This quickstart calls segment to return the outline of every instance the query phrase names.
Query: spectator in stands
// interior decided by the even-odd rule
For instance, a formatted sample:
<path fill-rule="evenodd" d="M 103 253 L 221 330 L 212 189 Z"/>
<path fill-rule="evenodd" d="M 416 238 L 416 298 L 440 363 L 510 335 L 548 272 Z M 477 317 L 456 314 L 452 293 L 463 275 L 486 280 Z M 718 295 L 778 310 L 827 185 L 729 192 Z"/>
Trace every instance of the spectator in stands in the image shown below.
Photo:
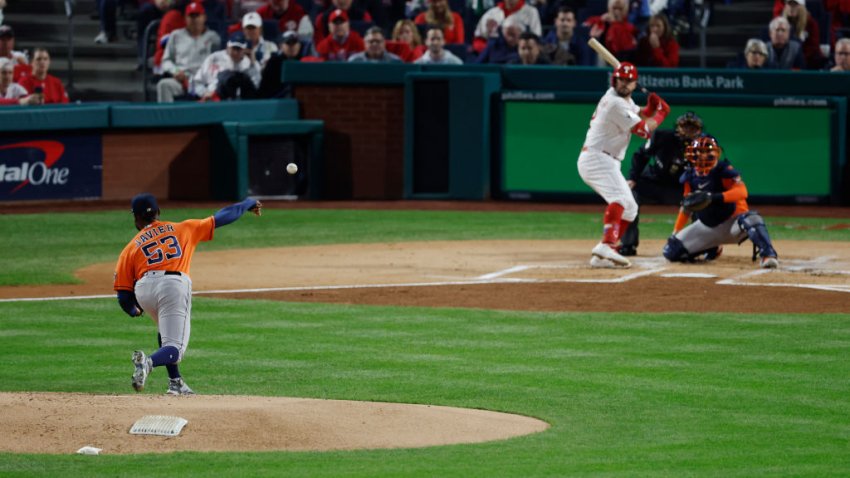
<path fill-rule="evenodd" d="M 4 24 L 3 23 L 4 18 L 3 11 L 5 9 L 6 5 L 6 0 L 0 0 L 0 25 Z"/>
<path fill-rule="evenodd" d="M 827 14 L 831 17 L 830 32 L 830 36 L 831 42 L 834 42 L 837 37 L 841 36 L 839 30 L 844 29 L 846 34 L 846 30 L 850 28 L 850 0 L 826 0 L 824 6 Z"/>
<path fill-rule="evenodd" d="M 602 15 L 588 18 L 583 25 L 590 28 L 590 36 L 597 39 L 613 54 L 622 61 L 631 59 L 637 44 L 636 38 L 638 31 L 636 27 L 628 21 L 628 5 L 625 0 L 608 0 L 608 11 Z"/>
<path fill-rule="evenodd" d="M 639 42 L 635 60 L 636 66 L 642 66 L 671 68 L 678 67 L 679 63 L 679 44 L 673 36 L 670 27 L 666 14 L 662 13 L 651 17 L 648 23 L 647 33 Z"/>
<path fill-rule="evenodd" d="M 403 19 L 396 22 L 392 32 L 392 41 L 388 44 L 387 48 L 398 56 L 404 61 L 409 63 L 413 62 L 424 54 L 425 50 L 427 49 L 423 43 L 417 27 L 412 20 Z"/>
<path fill-rule="evenodd" d="M 519 20 L 509 17 L 503 21 L 500 29 L 501 35 L 490 40 L 485 48 L 476 60 L 477 63 L 505 64 L 518 55 L 518 49 L 519 37 L 523 31 Z"/>
<path fill-rule="evenodd" d="M 267 4 L 260 7 L 257 12 L 263 20 L 277 20 L 279 30 L 281 34 L 289 31 L 296 31 L 304 41 L 312 39 L 314 32 L 314 28 L 310 18 L 299 3 L 295 0 L 270 0 Z"/>
<path fill-rule="evenodd" d="M 790 38 L 790 34 L 791 26 L 787 19 L 783 16 L 773 18 L 769 25 L 770 42 L 768 44 L 768 63 L 774 64 L 776 68 L 788 70 L 797 70 L 805 68 L 805 61 L 802 49 L 802 45 L 796 40 Z"/>
<path fill-rule="evenodd" d="M 34 93 L 41 91 L 44 104 L 68 103 L 69 99 L 61 80 L 54 76 L 48 73 L 50 65 L 50 56 L 46 49 L 40 48 L 36 48 L 34 51 L 31 74 L 23 74 L 18 82 L 26 91 Z"/>
<path fill-rule="evenodd" d="M 207 0 L 190 2 L 185 0 L 174 0 L 172 6 L 172 10 L 167 11 L 163 16 L 157 34 L 157 50 L 154 58 L 155 72 L 161 73 L 161 64 L 168 38 L 172 32 L 178 29 L 187 27 L 187 18 L 185 11 L 191 3 L 201 3 L 208 23 L 220 28 L 225 19 L 225 7 L 221 0 Z"/>
<path fill-rule="evenodd" d="M 383 30 L 378 26 L 368 28 L 364 40 L 366 47 L 365 51 L 354 54 L 347 60 L 350 62 L 388 63 L 402 63 L 401 58 L 394 54 L 387 51 L 386 46 L 386 41 L 384 37 Z"/>
<path fill-rule="evenodd" d="M 452 44 L 460 44 L 465 43 L 465 34 L 463 20 L 459 14 L 451 11 L 448 4 L 448 0 L 430 0 L 428 3 L 428 9 L 415 17 L 414 22 L 418 25 L 425 24 L 442 28 L 445 43 Z"/>
<path fill-rule="evenodd" d="M 263 69 L 273 53 L 277 53 L 278 49 L 277 45 L 273 42 L 265 40 L 263 33 L 263 21 L 259 14 L 255 12 L 250 12 L 245 14 L 241 22 L 243 33 L 249 44 L 254 57 L 260 64 Z"/>
<path fill-rule="evenodd" d="M 157 33 L 157 41 L 156 52 L 154 58 L 154 69 L 157 73 L 161 72 L 161 64 L 165 51 L 165 47 L 172 32 L 178 29 L 185 28 L 187 23 L 185 11 L 186 7 L 180 7 L 179 3 L 173 2 L 171 5 L 171 9 L 165 12 L 161 20 Z"/>
<path fill-rule="evenodd" d="M 144 44 L 146 39 L 144 34 L 149 24 L 157 20 L 161 20 L 166 13 L 173 6 L 174 0 L 155 0 L 152 2 L 141 5 L 136 19 L 137 25 L 137 54 L 139 61 L 139 69 L 143 68 L 146 59 L 144 57 Z"/>
<path fill-rule="evenodd" d="M 649 0 L 649 12 L 651 16 L 660 13 L 666 13 L 668 6 L 668 0 Z"/>
<path fill-rule="evenodd" d="M 18 101 L 29 96 L 27 90 L 17 83 L 14 82 L 14 63 L 7 61 L 3 61 L 0 65 L 0 99 L 11 101 L 5 101 L 0 104 L 29 104 L 30 99 L 25 103 Z"/>
<path fill-rule="evenodd" d="M 23 52 L 14 50 L 15 46 L 15 36 L 14 31 L 10 25 L 2 25 L 0 28 L 0 61 L 11 61 L 15 66 L 15 81 L 19 80 L 22 74 L 31 72 L 26 54 Z"/>
<path fill-rule="evenodd" d="M 539 36 L 542 35 L 542 28 L 538 11 L 533 7 L 525 3 L 525 0 L 505 0 L 485 12 L 478 22 L 474 33 L 473 50 L 480 53 L 488 46 L 488 42 L 499 37 L 500 27 L 507 18 L 513 18 L 520 31 L 529 31 Z"/>
<path fill-rule="evenodd" d="M 832 65 L 830 65 L 829 71 L 834 72 L 850 72 L 850 38 L 841 38 L 835 43 L 834 50 L 834 60 Z"/>
<path fill-rule="evenodd" d="M 546 55 L 542 54 L 541 50 L 539 37 L 533 33 L 529 32 L 524 32 L 520 34 L 518 45 L 518 55 L 507 62 L 508 64 L 531 65 L 549 65 L 550 62 Z"/>
<path fill-rule="evenodd" d="M 444 48 L 445 43 L 444 36 L 444 29 L 437 27 L 433 27 L 428 30 L 425 42 L 428 50 L 414 63 L 421 64 L 441 64 L 460 65 L 464 62 L 451 52 Z"/>
<path fill-rule="evenodd" d="M 309 56 L 308 46 L 295 31 L 287 31 L 281 35 L 278 52 L 272 56 L 263 71 L 258 97 L 263 98 L 283 98 L 292 96 L 292 86 L 282 82 L 282 67 L 285 62 L 314 61 L 321 61 L 320 58 Z"/>
<path fill-rule="evenodd" d="M 120 0 L 95 0 L 100 23 L 100 32 L 94 39 L 94 43 L 99 44 L 104 44 L 116 41 L 117 23 L 117 11 Z"/>
<path fill-rule="evenodd" d="M 316 47 L 317 54 L 325 61 L 347 61 L 350 56 L 354 54 L 365 50 L 365 46 L 362 38 L 357 32 L 351 31 L 347 12 L 341 9 L 337 9 L 332 12 L 328 16 L 331 27 L 330 34 L 321 41 Z"/>
<path fill-rule="evenodd" d="M 650 4 L 649 0 L 630 0 L 628 10 L 629 10 L 628 21 L 633 24 L 642 28 L 647 23 L 649 18 L 651 17 Z"/>
<path fill-rule="evenodd" d="M 353 4 L 353 0 L 332 0 L 332 6 L 317 16 L 315 22 L 313 41 L 315 45 L 319 45 L 329 34 L 331 21 L 330 17 L 336 10 L 340 10 L 346 13 L 346 17 L 350 27 L 350 21 L 368 22 L 372 22 L 372 18 L 370 14 L 363 9 Z"/>
<path fill-rule="evenodd" d="M 791 27 L 791 37 L 802 43 L 803 53 L 805 60 L 807 69 L 820 69 L 824 66 L 826 59 L 823 55 L 820 48 L 820 29 L 817 22 L 805 7 L 805 0 L 788 0 L 785 4 L 782 14 L 788 20 Z"/>
<path fill-rule="evenodd" d="M 218 26 L 224 26 L 222 23 L 228 18 L 227 13 L 227 9 L 225 4 L 225 0 L 193 0 L 189 1 L 185 0 L 177 0 L 182 4 L 187 4 L 192 2 L 190 1 L 200 1 L 204 7 L 208 23 L 222 24 Z"/>
<path fill-rule="evenodd" d="M 728 63 L 727 68 L 750 69 L 770 69 L 775 67 L 768 61 L 768 48 L 765 42 L 756 38 L 750 38 L 747 42 L 743 53 L 739 54 L 736 59 Z"/>
<path fill-rule="evenodd" d="M 249 99 L 256 98 L 261 78 L 261 71 L 259 62 L 254 57 L 249 42 L 243 33 L 236 31 L 228 40 L 226 49 L 211 53 L 205 60 L 192 79 L 192 93 L 203 101 L 216 101 L 224 99 Z"/>
<path fill-rule="evenodd" d="M 37 93 L 29 94 L 18 84 L 12 82 L 12 77 L 14 73 L 14 67 L 10 62 L 4 62 L 0 68 L 0 106 L 35 105 L 43 104 L 43 93 L 39 92 Z M 4 86 L 7 80 L 10 86 Z M 23 90 L 23 96 L 20 96 L 20 90 Z"/>
<path fill-rule="evenodd" d="M 595 58 L 587 44 L 587 38 L 576 31 L 577 20 L 574 10 L 568 6 L 560 6 L 555 19 L 555 27 L 543 38 L 541 48 L 552 64 L 561 65 L 575 65 L 590 66 L 595 64 Z"/>
<path fill-rule="evenodd" d="M 201 2 L 193 2 L 186 7 L 186 27 L 173 31 L 168 39 L 162 63 L 163 74 L 167 76 L 157 83 L 157 94 L 158 102 L 173 102 L 175 98 L 187 94 L 190 80 L 198 70 L 205 59 L 214 51 L 219 50 L 221 41 L 218 33 L 207 29 L 205 10 Z"/>

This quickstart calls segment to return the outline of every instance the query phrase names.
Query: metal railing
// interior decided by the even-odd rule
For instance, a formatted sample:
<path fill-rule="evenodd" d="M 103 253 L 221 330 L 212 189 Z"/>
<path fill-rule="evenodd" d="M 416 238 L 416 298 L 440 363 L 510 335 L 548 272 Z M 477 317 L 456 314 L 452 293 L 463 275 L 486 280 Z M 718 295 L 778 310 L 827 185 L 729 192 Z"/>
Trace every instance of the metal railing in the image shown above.
<path fill-rule="evenodd" d="M 705 68 L 707 64 L 707 29 L 711 14 L 711 5 L 704 1 L 703 1 L 695 5 L 695 18 L 699 36 L 699 57 L 700 67 Z"/>
<path fill-rule="evenodd" d="M 68 19 L 68 34 L 67 41 L 68 53 L 67 60 L 68 64 L 67 89 L 70 90 L 74 88 L 74 40 L 73 42 L 74 34 L 74 28 L 73 17 L 76 0 L 64 0 L 66 15 Z"/>

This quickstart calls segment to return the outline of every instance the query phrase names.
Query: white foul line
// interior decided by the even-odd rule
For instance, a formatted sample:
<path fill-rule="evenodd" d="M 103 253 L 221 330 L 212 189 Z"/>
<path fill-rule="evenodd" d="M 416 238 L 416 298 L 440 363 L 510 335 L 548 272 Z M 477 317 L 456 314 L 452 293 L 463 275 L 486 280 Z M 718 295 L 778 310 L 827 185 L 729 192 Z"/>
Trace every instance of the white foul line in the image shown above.
<path fill-rule="evenodd" d="M 378 284 L 362 284 L 283 287 L 194 291 L 192 295 L 207 295 L 301 291 L 322 290 L 338 290 L 401 287 L 414 287 L 523 283 L 622 283 L 664 271 L 667 267 L 657 266 L 612 279 L 577 279 L 573 278 L 555 279 L 512 278 L 502 276 L 535 268 L 549 269 L 554 268 L 570 268 L 570 266 L 547 264 L 538 265 L 519 265 L 479 276 L 473 279 L 438 282 L 425 282 Z M 745 282 L 743 279 L 772 272 L 767 269 L 758 269 L 737 276 L 717 281 L 717 285 L 731 285 L 781 287 L 794 287 L 839 292 L 850 292 L 850 285 L 826 285 L 791 283 L 765 283 Z M 13 298 L 0 299 L 0 303 L 9 302 L 28 302 L 93 299 L 116 298 L 112 295 L 102 295 Z M 822 262 L 825 258 L 817 258 L 813 263 Z"/>
<path fill-rule="evenodd" d="M 533 266 L 521 265 L 516 266 L 505 269 L 487 274 L 482 275 L 477 277 L 477 279 L 484 280 L 496 279 L 496 278 L 516 272 L 525 271 Z"/>

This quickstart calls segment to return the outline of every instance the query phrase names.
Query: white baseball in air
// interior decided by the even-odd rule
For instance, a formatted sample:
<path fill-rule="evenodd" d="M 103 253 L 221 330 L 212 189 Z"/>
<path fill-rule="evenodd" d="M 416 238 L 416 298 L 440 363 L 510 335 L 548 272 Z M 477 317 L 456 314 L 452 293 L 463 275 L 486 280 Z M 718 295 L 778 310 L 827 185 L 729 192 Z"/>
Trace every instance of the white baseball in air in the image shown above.
<path fill-rule="evenodd" d="M 286 171 L 291 175 L 292 175 L 296 174 L 298 170 L 298 166 L 294 163 L 289 163 L 286 167 Z"/>

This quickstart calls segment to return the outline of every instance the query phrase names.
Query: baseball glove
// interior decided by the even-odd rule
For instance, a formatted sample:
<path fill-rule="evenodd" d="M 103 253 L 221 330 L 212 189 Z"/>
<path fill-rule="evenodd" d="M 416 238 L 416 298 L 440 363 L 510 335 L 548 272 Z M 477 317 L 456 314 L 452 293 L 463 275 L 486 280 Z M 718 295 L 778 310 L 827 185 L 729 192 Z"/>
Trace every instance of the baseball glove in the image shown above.
<path fill-rule="evenodd" d="M 712 201 L 712 194 L 705 191 L 696 191 L 683 198 L 681 206 L 687 211 L 692 212 L 701 211 L 710 205 Z"/>

